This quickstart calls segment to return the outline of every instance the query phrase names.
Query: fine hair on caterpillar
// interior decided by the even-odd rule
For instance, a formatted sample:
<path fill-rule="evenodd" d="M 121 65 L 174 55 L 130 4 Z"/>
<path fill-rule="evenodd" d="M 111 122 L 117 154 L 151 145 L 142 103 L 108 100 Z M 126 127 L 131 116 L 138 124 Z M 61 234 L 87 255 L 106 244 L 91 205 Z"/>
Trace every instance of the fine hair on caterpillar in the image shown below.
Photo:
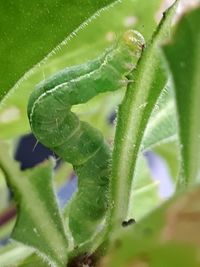
<path fill-rule="evenodd" d="M 28 107 L 28 115 L 32 131 L 38 140 L 53 151 L 64 160 L 71 163 L 78 177 L 78 190 L 66 208 L 65 213 L 68 217 L 69 224 L 69 228 L 73 236 L 75 245 L 83 243 L 92 238 L 101 225 L 104 219 L 108 205 L 107 193 L 109 188 L 110 165 L 111 157 L 111 151 L 101 132 L 78 118 L 71 110 L 72 106 L 78 104 L 85 103 L 98 94 L 109 91 L 111 92 L 119 89 L 127 85 L 130 81 L 127 77 L 136 64 L 144 47 L 144 40 L 141 34 L 136 31 L 129 30 L 110 48 L 97 58 L 80 65 L 67 68 L 55 74 L 38 84 L 30 97 Z"/>

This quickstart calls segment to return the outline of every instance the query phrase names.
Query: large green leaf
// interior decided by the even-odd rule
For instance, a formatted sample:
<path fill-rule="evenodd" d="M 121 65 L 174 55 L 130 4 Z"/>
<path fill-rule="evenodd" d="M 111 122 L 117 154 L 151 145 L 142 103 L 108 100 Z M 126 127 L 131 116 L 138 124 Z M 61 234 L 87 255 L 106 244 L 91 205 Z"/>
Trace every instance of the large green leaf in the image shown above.
<path fill-rule="evenodd" d="M 67 264 L 67 257 L 68 243 L 64 227 L 54 192 L 52 181 L 52 161 L 47 162 L 31 170 L 21 173 L 18 166 L 13 160 L 11 160 L 8 154 L 8 146 L 4 143 L 0 142 L 0 166 L 4 172 L 8 183 L 14 193 L 18 206 L 18 217 L 12 234 L 12 238 L 24 244 L 35 248 L 40 255 L 46 259 L 52 266 L 63 267 Z"/>
<path fill-rule="evenodd" d="M 183 188 L 189 184 L 199 180 L 200 168 L 200 122 L 199 118 L 200 110 L 200 39 L 200 8 L 198 8 L 184 16 L 179 23 L 171 43 L 164 47 L 164 51 L 173 77 L 175 88 L 179 127 L 180 145 L 182 161 L 181 170 L 178 183 L 178 187 Z"/>
<path fill-rule="evenodd" d="M 83 1 L 77 0 L 72 0 L 66 1 L 62 0 L 28 1 L 23 0 L 15 1 L 10 1 L 2 0 L 0 3 L 0 34 L 1 38 L 0 49 L 0 62 L 1 66 L 0 73 L 0 101 L 3 97 L 25 73 L 46 56 L 60 43 L 66 38 L 71 38 L 77 28 L 83 27 L 85 22 L 96 12 L 115 1 L 113 0 L 95 0 L 91 1 L 87 0 Z"/>
<path fill-rule="evenodd" d="M 27 133 L 30 129 L 26 114 L 26 108 L 29 96 L 38 82 L 59 70 L 68 66 L 79 64 L 94 58 L 106 48 L 111 45 L 114 40 L 114 36 L 130 28 L 139 29 L 147 40 L 151 34 L 156 24 L 155 19 L 155 14 L 159 7 L 161 0 L 154 0 L 150 1 L 142 0 L 124 0 L 119 4 L 115 5 L 104 12 L 90 23 L 65 45 L 61 46 L 52 56 L 45 60 L 43 64 L 37 65 L 30 77 L 20 82 L 16 90 L 12 90 L 13 93 L 9 94 L 4 101 L 4 105 L 0 104 L 0 138 L 10 138 L 20 134 Z M 104 130 L 107 127 L 105 117 L 96 107 L 97 103 L 99 106 L 106 101 L 108 102 L 107 106 L 111 109 L 114 109 L 116 101 L 108 99 L 112 97 L 105 96 L 104 98 L 98 97 L 97 101 L 93 101 L 93 105 L 91 107 L 92 112 L 87 110 L 88 117 L 92 114 L 92 120 Z M 121 98 L 119 94 L 118 102 L 119 104 Z M 78 108 L 81 112 L 81 107 Z"/>

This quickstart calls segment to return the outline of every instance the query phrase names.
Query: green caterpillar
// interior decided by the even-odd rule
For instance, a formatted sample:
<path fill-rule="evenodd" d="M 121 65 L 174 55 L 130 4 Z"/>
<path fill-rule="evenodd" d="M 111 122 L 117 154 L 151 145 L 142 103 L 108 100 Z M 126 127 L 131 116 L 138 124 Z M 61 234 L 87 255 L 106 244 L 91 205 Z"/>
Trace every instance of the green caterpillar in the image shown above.
<path fill-rule="evenodd" d="M 136 64 L 144 46 L 144 39 L 138 31 L 129 30 L 118 40 L 114 46 L 108 49 L 100 56 L 96 59 L 81 65 L 70 67 L 59 72 L 38 84 L 35 91 L 31 94 L 28 106 L 28 115 L 32 131 L 38 140 L 43 144 L 52 150 L 63 159 L 72 164 L 75 172 L 78 176 L 78 191 L 71 201 L 68 208 L 69 227 L 73 236 L 75 243 L 79 244 L 88 240 L 98 229 L 105 216 L 106 211 L 108 207 L 108 199 L 107 195 L 109 184 L 111 153 L 108 145 L 99 131 L 91 126 L 87 123 L 79 120 L 77 116 L 71 112 L 71 106 L 86 102 L 97 94 L 108 91 L 114 91 L 123 87 L 122 81 L 128 82 L 127 76 Z"/>

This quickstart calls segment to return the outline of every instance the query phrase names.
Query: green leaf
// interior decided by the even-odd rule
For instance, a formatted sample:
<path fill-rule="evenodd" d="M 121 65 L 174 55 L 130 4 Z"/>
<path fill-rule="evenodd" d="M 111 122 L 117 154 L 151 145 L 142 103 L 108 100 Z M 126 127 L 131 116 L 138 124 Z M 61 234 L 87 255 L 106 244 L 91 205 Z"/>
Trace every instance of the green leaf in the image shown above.
<path fill-rule="evenodd" d="M 136 167 L 135 175 L 132 186 L 130 199 L 129 204 L 128 216 L 127 217 L 128 219 L 133 218 L 137 221 L 138 221 L 147 214 L 155 208 L 161 201 L 161 199 L 158 192 L 159 188 L 159 184 L 158 181 L 154 181 L 151 177 L 150 172 L 150 170 L 147 165 L 147 161 L 142 154 L 138 160 L 137 169 Z"/>
<path fill-rule="evenodd" d="M 36 254 L 34 249 L 28 247 L 16 242 L 11 242 L 6 245 L 1 247 L 0 248 L 0 266 L 3 267 L 26 267 L 33 267 L 37 266 L 38 267 L 46 267 L 50 265 L 44 261 L 43 259 Z"/>
<path fill-rule="evenodd" d="M 66 38 L 65 43 L 77 32 L 77 28 L 81 28 L 88 23 L 87 20 L 98 11 L 114 1 L 115 0 L 95 0 L 91 1 L 87 0 L 83 1 L 75 0 L 71 1 L 57 0 L 34 1 L 28 2 L 24 0 L 14 1 L 13 2 L 2 0 L 0 3 L 1 16 L 0 17 L 0 34 L 1 38 L 0 53 L 0 63 L 2 67 L 0 70 L 0 101 L 7 93 L 24 74 L 36 64 L 42 60 L 48 54 L 60 43 Z"/>
<path fill-rule="evenodd" d="M 112 204 L 112 208 L 110 217 L 112 228 L 116 229 L 121 226 L 122 221 L 126 218 L 132 180 L 135 169 L 138 154 L 141 144 L 143 135 L 148 121 L 160 94 L 167 82 L 167 74 L 161 59 L 160 51 L 158 46 L 168 34 L 170 28 L 176 5 L 173 5 L 168 11 L 163 18 L 152 38 L 152 39 L 144 51 L 134 72 L 130 78 L 133 82 L 128 86 L 124 100 L 119 108 L 117 126 L 114 146 L 113 157 L 110 198 Z"/>
<path fill-rule="evenodd" d="M 0 265 L 1 267 L 5 267 L 18 266 L 23 259 L 27 257 L 33 253 L 33 249 L 27 247 L 20 244 L 13 243 L 11 244 L 7 244 L 9 245 L 5 246 L 0 249 Z"/>
<path fill-rule="evenodd" d="M 199 228 L 200 222 L 198 218 L 199 214 L 199 205 L 198 205 L 200 198 L 200 188 L 196 187 L 189 191 L 183 192 L 174 196 L 168 201 L 161 206 L 146 217 L 125 229 L 121 230 L 117 237 L 117 241 L 112 247 L 106 258 L 105 264 L 100 265 L 99 267 L 129 267 L 148 266 L 155 267 L 166 266 L 175 267 L 179 266 L 186 267 L 198 267 L 200 262 L 199 257 L 200 248 L 199 250 L 200 233 Z"/>
<path fill-rule="evenodd" d="M 40 258 L 35 254 L 34 254 L 32 255 L 31 255 L 23 261 L 20 263 L 18 267 L 36 267 L 34 266 L 41 267 L 46 267 L 50 266 L 48 265 Z"/>
<path fill-rule="evenodd" d="M 175 106 L 174 95 L 172 94 L 172 90 L 171 85 L 170 87 L 165 89 L 162 93 L 155 107 L 148 124 L 144 134 L 144 137 L 142 143 L 142 150 L 147 150 L 167 142 L 177 140 L 177 118 Z"/>
<path fill-rule="evenodd" d="M 157 146 L 153 149 L 155 153 L 162 157 L 166 162 L 168 166 L 171 178 L 174 183 L 177 179 L 179 168 L 180 163 L 178 149 L 178 142 L 176 141 L 169 142 L 165 143 L 161 143 L 163 144 Z"/>
<path fill-rule="evenodd" d="M 10 236 L 12 231 L 15 224 L 15 217 L 12 219 L 11 219 L 7 222 L 0 226 L 0 240 L 5 240 Z M 4 212 L 9 212 L 9 207 L 8 209 Z M 12 205 L 10 209 L 12 210 L 13 209 Z"/>
<path fill-rule="evenodd" d="M 130 28 L 137 29 L 148 39 L 156 25 L 154 17 L 156 12 L 160 5 L 161 0 L 154 0 L 150 1 L 142 0 L 136 0 L 132 1 L 128 0 L 124 0 L 119 4 L 117 4 L 103 12 L 90 23 L 85 28 L 78 32 L 77 36 L 71 39 L 66 45 L 60 46 L 58 50 L 44 61 L 43 64 L 37 65 L 30 77 L 28 77 L 19 83 L 17 88 L 3 100 L 4 105 L 0 103 L 0 138 L 10 138 L 18 136 L 16 135 L 27 133 L 30 129 L 26 114 L 26 108 L 29 96 L 35 85 L 45 78 L 59 70 L 66 67 L 85 62 L 89 59 L 93 59 L 97 56 L 115 40 L 115 34 L 118 35 Z M 98 109 L 96 109 L 96 102 L 100 107 L 106 102 L 108 102 L 107 106 L 111 109 L 115 109 L 115 102 L 109 99 L 113 96 L 104 95 L 106 96 L 97 99 L 98 101 L 93 102 L 92 110 L 95 117 L 92 121 L 99 122 L 98 126 L 100 126 L 103 131 L 105 129 L 106 119 Z M 119 98 L 118 103 L 121 101 L 121 94 L 117 97 Z M 89 1 L 92 3 L 95 1 Z M 112 16 L 113 20 L 110 19 Z"/>
<path fill-rule="evenodd" d="M 180 146 L 182 162 L 181 171 L 178 182 L 178 188 L 182 188 L 200 179 L 200 124 L 199 120 L 200 108 L 200 53 L 200 30 L 199 26 L 200 22 L 200 7 L 184 16 L 179 23 L 174 35 L 171 43 L 165 46 L 163 49 L 167 59 L 173 78 L 175 89 L 178 117 L 179 130 Z"/>
<path fill-rule="evenodd" d="M 7 152 L 8 148 L 5 143 L 0 142 L 0 166 L 4 172 L 7 179 L 8 183 L 13 191 L 19 208 L 17 220 L 12 234 L 12 238 L 24 244 L 35 248 L 41 256 L 54 266 L 61 267 L 66 265 L 67 261 L 67 255 L 68 243 L 62 220 L 54 192 L 52 181 L 52 172 L 53 162 L 51 160 L 35 168 L 22 173 L 19 169 L 17 164 L 10 159 Z"/>
<path fill-rule="evenodd" d="M 1 170 L 0 171 L 0 214 L 7 208 L 8 204 L 8 193 L 6 185 L 5 178 Z"/>

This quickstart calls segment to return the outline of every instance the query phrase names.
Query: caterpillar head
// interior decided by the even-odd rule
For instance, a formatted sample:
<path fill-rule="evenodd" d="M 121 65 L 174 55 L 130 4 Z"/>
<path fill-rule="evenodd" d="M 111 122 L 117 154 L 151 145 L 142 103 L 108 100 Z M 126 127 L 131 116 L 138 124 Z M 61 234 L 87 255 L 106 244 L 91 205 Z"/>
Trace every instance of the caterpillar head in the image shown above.
<path fill-rule="evenodd" d="M 144 38 L 138 31 L 134 30 L 129 30 L 125 32 L 123 36 L 123 40 L 124 42 L 134 54 L 135 56 L 139 58 L 143 49 L 145 45 L 145 41 Z"/>

